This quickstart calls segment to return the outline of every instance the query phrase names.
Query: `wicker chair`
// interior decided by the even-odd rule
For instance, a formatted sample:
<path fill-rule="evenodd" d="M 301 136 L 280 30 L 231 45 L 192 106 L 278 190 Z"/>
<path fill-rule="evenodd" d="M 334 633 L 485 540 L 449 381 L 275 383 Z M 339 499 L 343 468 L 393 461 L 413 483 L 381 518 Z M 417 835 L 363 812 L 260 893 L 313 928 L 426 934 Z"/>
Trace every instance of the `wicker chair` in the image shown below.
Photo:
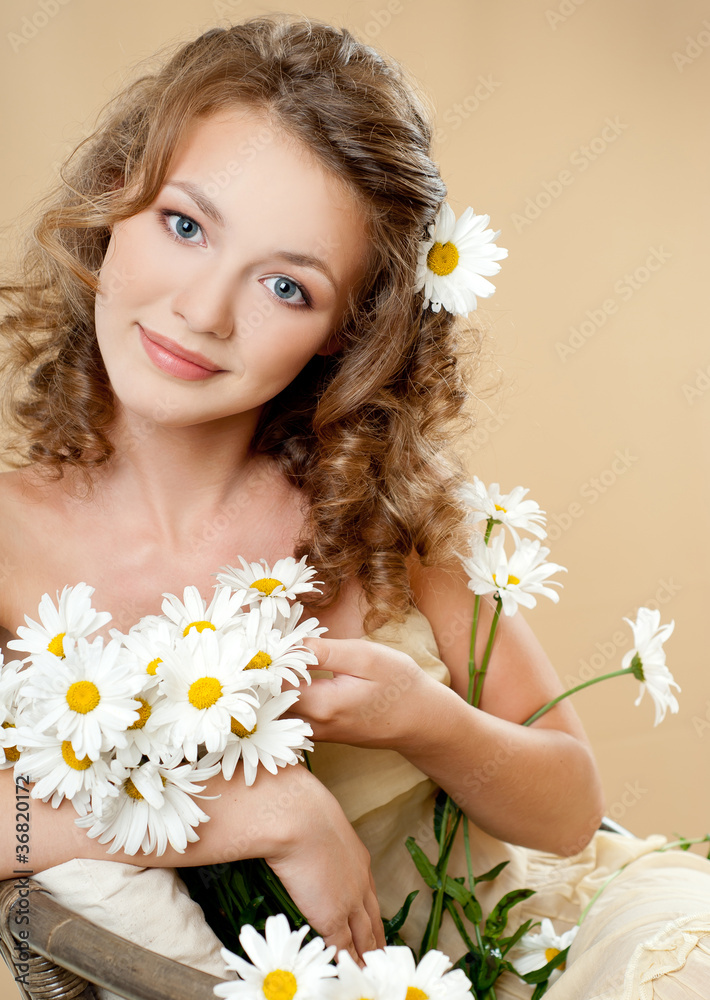
<path fill-rule="evenodd" d="M 216 977 L 160 956 L 100 927 L 56 902 L 47 891 L 29 879 L 29 897 L 21 893 L 17 880 L 0 881 L 0 949 L 14 977 L 23 975 L 24 982 L 18 981 L 19 994 L 25 1000 L 96 1000 L 95 985 L 106 988 L 128 1000 L 214 1000 L 213 988 L 220 980 Z M 604 818 L 601 828 L 626 836 L 633 835 L 612 820 Z M 23 911 L 27 898 L 30 906 L 30 922 L 15 920 Z M 20 940 L 19 932 L 27 929 L 28 939 Z"/>

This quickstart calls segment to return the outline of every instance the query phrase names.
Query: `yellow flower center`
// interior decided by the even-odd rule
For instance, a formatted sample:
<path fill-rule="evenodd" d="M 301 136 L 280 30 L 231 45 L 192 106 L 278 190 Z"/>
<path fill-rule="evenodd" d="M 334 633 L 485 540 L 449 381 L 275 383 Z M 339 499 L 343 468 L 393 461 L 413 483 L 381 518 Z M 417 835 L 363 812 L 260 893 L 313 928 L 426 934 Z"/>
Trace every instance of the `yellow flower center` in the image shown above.
<path fill-rule="evenodd" d="M 264 669 L 271 665 L 272 659 L 268 654 L 262 651 L 260 651 L 246 664 L 245 669 Z"/>
<path fill-rule="evenodd" d="M 514 584 L 519 584 L 520 580 L 517 576 L 508 574 L 507 585 Z M 494 573 L 493 576 L 493 581 L 497 584 L 498 582 Z"/>
<path fill-rule="evenodd" d="M 158 657 L 149 662 L 146 668 L 146 671 L 149 675 L 154 676 L 156 672 L 157 666 L 162 662 L 162 658 Z"/>
<path fill-rule="evenodd" d="M 264 979 L 262 986 L 264 997 L 268 1000 L 292 1000 L 297 990 L 298 986 L 295 976 L 290 971 L 278 969 L 267 974 Z"/>
<path fill-rule="evenodd" d="M 241 738 L 247 738 L 253 734 L 256 730 L 257 726 L 255 725 L 251 730 L 247 730 L 239 721 L 232 717 L 231 722 L 231 732 Z"/>
<path fill-rule="evenodd" d="M 506 508 L 500 505 L 496 504 L 494 504 L 495 510 L 497 511 L 501 511 L 505 513 L 507 513 L 507 512 Z"/>
<path fill-rule="evenodd" d="M 6 761 L 15 762 L 20 759 L 20 752 L 18 751 L 16 746 L 9 746 L 4 748 L 4 752 Z M 14 723 L 7 722 L 2 723 L 2 728 L 16 728 Z"/>
<path fill-rule="evenodd" d="M 409 986 L 406 995 L 405 1000 L 429 1000 L 428 995 L 423 991 L 417 987 Z"/>
<path fill-rule="evenodd" d="M 251 587 L 257 589 L 267 596 L 269 596 L 275 588 L 283 584 L 280 580 L 273 578 L 261 578 L 252 582 Z"/>
<path fill-rule="evenodd" d="M 427 259 L 427 266 L 436 274 L 440 276 L 445 276 L 453 272 L 459 263 L 459 253 L 457 247 L 450 241 L 445 244 L 439 242 L 435 242 L 428 252 Z"/>
<path fill-rule="evenodd" d="M 66 634 L 65 631 L 54 636 L 47 646 L 47 650 L 51 653 L 61 658 L 65 657 L 63 646 L 63 640 Z"/>
<path fill-rule="evenodd" d="M 143 800 L 143 796 L 135 786 L 130 777 L 125 780 L 123 788 L 126 794 L 134 800 Z"/>
<path fill-rule="evenodd" d="M 550 962 L 554 958 L 560 953 L 560 949 L 552 947 L 546 949 L 545 954 L 546 963 Z M 562 963 L 558 968 L 564 971 L 566 963 Z"/>
<path fill-rule="evenodd" d="M 192 683 L 189 688 L 188 697 L 191 704 L 198 709 L 205 709 L 211 707 L 222 696 L 222 687 L 220 682 L 214 677 L 202 677 Z"/>
<path fill-rule="evenodd" d="M 217 631 L 215 625 L 208 621 L 196 621 L 188 624 L 183 631 L 183 637 L 187 635 L 191 628 L 196 628 L 199 633 L 206 629 Z"/>
<path fill-rule="evenodd" d="M 91 765 L 90 757 L 86 756 L 80 760 L 76 757 L 71 743 L 68 739 L 62 742 L 61 751 L 63 759 L 68 766 L 77 770 L 87 770 Z"/>
<path fill-rule="evenodd" d="M 81 714 L 86 714 L 94 710 L 98 705 L 100 701 L 100 693 L 94 682 L 84 680 L 75 682 L 68 689 L 66 695 L 66 700 L 69 706 L 72 710 Z"/>
<path fill-rule="evenodd" d="M 136 696 L 138 701 L 140 702 L 139 717 L 132 725 L 128 726 L 128 730 L 135 730 L 142 729 L 147 721 L 151 714 L 151 707 L 144 698 Z"/>

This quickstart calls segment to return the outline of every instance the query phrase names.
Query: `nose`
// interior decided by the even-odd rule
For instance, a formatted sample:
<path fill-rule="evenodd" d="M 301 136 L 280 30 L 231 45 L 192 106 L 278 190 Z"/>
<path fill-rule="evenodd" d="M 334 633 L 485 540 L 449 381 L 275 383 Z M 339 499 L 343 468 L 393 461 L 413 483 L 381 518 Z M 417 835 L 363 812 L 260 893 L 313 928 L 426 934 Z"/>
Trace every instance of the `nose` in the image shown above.
<path fill-rule="evenodd" d="M 182 318 L 191 331 L 197 334 L 206 334 L 225 340 L 234 333 L 237 295 L 237 279 L 233 272 L 222 269 L 213 261 L 209 261 L 201 268 L 187 276 L 181 276 L 173 301 L 173 312 Z"/>

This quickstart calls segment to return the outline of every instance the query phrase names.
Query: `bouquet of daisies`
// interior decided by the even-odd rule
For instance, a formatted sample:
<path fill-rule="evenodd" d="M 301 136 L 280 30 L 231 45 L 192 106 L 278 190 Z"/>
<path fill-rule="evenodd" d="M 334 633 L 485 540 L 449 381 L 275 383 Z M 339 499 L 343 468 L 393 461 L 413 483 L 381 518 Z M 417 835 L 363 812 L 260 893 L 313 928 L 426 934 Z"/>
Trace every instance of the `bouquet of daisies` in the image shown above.
<path fill-rule="evenodd" d="M 241 568 L 222 567 L 212 600 L 206 603 L 195 586 L 185 588 L 182 600 L 166 593 L 160 616 L 144 616 L 126 635 L 112 628 L 110 641 L 90 636 L 109 622 L 112 616 L 91 607 L 93 588 L 84 583 L 65 587 L 55 602 L 45 593 L 39 605 L 39 623 L 27 617 L 8 647 L 30 654 L 23 660 L 8 661 L 0 671 L 0 767 L 12 767 L 32 783 L 31 795 L 57 807 L 66 797 L 78 812 L 76 823 L 109 847 L 107 853 L 164 853 L 168 845 L 180 852 L 199 838 L 195 828 L 209 818 L 197 804 L 206 780 L 221 771 L 230 780 L 241 760 L 247 786 L 254 782 L 259 764 L 271 772 L 302 760 L 303 752 L 312 749 L 310 726 L 295 718 L 280 718 L 298 701 L 300 682 L 310 683 L 309 666 L 318 660 L 302 642 L 327 630 L 313 618 L 301 621 L 303 606 L 295 598 L 316 588 L 315 569 L 292 558 L 279 560 L 272 569 L 264 562 L 249 564 L 240 556 Z M 282 692 L 284 680 L 296 687 Z"/>

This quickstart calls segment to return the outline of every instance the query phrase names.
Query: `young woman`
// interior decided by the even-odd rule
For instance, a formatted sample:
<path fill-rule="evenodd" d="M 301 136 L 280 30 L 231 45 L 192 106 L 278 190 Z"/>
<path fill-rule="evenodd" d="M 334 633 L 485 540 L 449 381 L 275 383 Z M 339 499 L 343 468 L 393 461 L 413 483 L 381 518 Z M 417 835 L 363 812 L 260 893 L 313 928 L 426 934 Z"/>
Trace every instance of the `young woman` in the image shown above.
<path fill-rule="evenodd" d="M 378 902 L 388 917 L 418 880 L 403 845 L 408 832 L 425 839 L 435 787 L 447 789 L 474 823 L 477 869 L 508 858 L 507 886 L 540 885 L 537 913 L 574 924 L 584 897 L 575 888 L 652 849 L 653 843 L 592 839 L 604 810 L 599 777 L 581 725 L 567 700 L 526 729 L 519 723 L 562 690 L 554 670 L 521 615 L 501 618 L 480 709 L 466 705 L 468 633 L 474 599 L 454 553 L 467 544 L 458 489 L 465 476 L 449 447 L 468 393 L 461 367 L 467 328 L 448 311 L 425 309 L 415 280 L 420 244 L 441 206 L 446 190 L 429 152 L 431 125 L 404 73 L 348 34 L 315 22 L 268 17 L 209 32 L 179 50 L 158 72 L 138 79 L 108 106 L 98 128 L 66 164 L 61 184 L 39 221 L 18 282 L 5 287 L 6 413 L 20 467 L 0 476 L 0 546 L 9 574 L 0 591 L 0 619 L 7 641 L 43 594 L 83 580 L 95 587 L 94 606 L 112 611 L 111 626 L 126 631 L 143 615 L 160 611 L 161 595 L 195 584 L 206 597 L 222 564 L 307 554 L 324 586 L 306 607 L 329 631 L 309 644 L 333 679 L 304 690 L 297 711 L 315 730 L 314 775 L 298 766 L 260 775 L 254 785 L 210 778 L 203 807 L 210 817 L 184 855 L 113 856 L 75 825 L 73 807 L 32 801 L 31 864 L 62 899 L 62 872 L 82 858 L 98 873 L 122 872 L 135 908 L 140 879 L 156 876 L 174 887 L 172 867 L 264 856 L 325 940 L 358 955 L 384 942 Z M 12 810 L 2 805 L 2 878 L 13 872 Z M 5 804 L 14 793 L 11 771 L 2 770 L 0 792 Z M 493 607 L 484 602 L 479 637 L 483 646 Z M 441 946 L 460 950 L 450 927 Z M 412 937 L 424 916 L 412 915 Z"/>

